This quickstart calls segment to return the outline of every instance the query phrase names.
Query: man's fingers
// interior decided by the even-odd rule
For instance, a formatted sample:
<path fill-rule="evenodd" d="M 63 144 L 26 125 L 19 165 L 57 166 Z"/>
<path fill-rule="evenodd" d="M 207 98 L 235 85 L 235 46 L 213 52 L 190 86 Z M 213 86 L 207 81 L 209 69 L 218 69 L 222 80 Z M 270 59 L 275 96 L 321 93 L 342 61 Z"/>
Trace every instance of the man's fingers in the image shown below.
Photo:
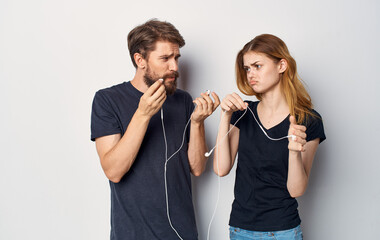
<path fill-rule="evenodd" d="M 207 110 L 208 106 L 207 101 L 203 98 L 198 98 L 198 99 L 200 103 L 201 105 L 202 103 L 202 108 L 206 110 Z"/>
<path fill-rule="evenodd" d="M 193 100 L 193 104 L 194 102 L 196 104 L 196 108 L 200 109 L 198 110 L 203 110 L 203 106 L 199 99 L 200 98 L 195 98 L 197 99 Z"/>
<path fill-rule="evenodd" d="M 207 106 L 208 114 L 212 114 L 215 110 L 220 104 L 220 100 L 218 96 L 214 91 L 213 93 L 212 91 L 211 96 L 208 94 L 207 95 L 207 91 L 206 93 L 201 93 L 201 95 L 206 102 L 207 102 Z M 214 102 L 211 97 L 212 95 L 213 99 L 214 97 Z"/>
<path fill-rule="evenodd" d="M 202 96 L 204 100 L 206 100 L 208 104 L 212 104 L 213 102 L 210 96 L 206 93 L 201 93 L 201 97 Z"/>
<path fill-rule="evenodd" d="M 204 93 L 200 95 L 204 96 L 203 97 L 205 101 L 206 99 L 207 105 L 207 114 L 210 115 L 211 115 L 214 110 L 213 106 L 214 104 L 214 103 L 210 96 L 208 95 L 210 94 Z"/>
<path fill-rule="evenodd" d="M 165 86 L 163 84 L 159 86 L 159 88 L 149 97 L 154 101 L 155 101 L 160 97 L 163 95 L 167 95 L 166 94 Z"/>
<path fill-rule="evenodd" d="M 167 97 L 167 95 L 165 94 L 163 95 L 161 95 L 157 100 L 159 108 L 160 107 L 162 107 L 162 106 L 165 101 Z"/>
<path fill-rule="evenodd" d="M 158 80 L 148 88 L 148 89 L 145 93 L 148 97 L 153 95 L 159 88 L 159 87 L 163 85 L 163 81 L 164 80 L 160 79 Z"/>
<path fill-rule="evenodd" d="M 211 94 L 215 101 L 213 107 L 213 111 L 217 110 L 216 109 L 220 104 L 220 100 L 218 96 L 215 92 L 212 92 Z"/>

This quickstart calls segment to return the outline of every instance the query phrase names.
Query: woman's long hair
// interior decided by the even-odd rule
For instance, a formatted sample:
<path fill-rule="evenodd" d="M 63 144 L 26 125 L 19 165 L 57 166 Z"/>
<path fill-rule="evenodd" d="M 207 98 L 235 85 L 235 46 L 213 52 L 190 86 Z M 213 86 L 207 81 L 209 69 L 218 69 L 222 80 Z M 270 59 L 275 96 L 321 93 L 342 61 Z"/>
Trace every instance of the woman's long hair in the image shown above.
<path fill-rule="evenodd" d="M 291 115 L 295 116 L 298 124 L 300 124 L 307 120 L 308 116 L 315 116 L 311 111 L 313 106 L 309 95 L 301 81 L 297 71 L 296 61 L 294 59 L 290 54 L 286 45 L 280 38 L 270 34 L 263 34 L 256 37 L 245 45 L 239 52 L 236 59 L 236 79 L 239 90 L 246 95 L 254 95 L 260 101 L 262 98 L 261 94 L 255 92 L 249 84 L 247 78 L 247 74 L 244 68 L 243 56 L 247 53 L 251 51 L 264 54 L 276 63 L 283 59 L 287 60 L 287 68 L 283 74 L 282 72 L 281 84 L 282 92 L 284 93 Z"/>

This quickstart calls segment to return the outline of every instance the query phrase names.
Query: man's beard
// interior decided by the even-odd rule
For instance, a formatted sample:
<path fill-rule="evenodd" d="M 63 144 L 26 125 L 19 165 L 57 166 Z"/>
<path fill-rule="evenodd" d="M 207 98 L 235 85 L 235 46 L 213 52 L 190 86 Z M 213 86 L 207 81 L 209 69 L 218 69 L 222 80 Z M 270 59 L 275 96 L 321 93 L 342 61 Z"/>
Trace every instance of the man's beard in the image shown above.
<path fill-rule="evenodd" d="M 144 76 L 144 81 L 147 85 L 149 87 L 154 84 L 157 80 L 162 78 L 164 81 L 163 83 L 165 87 L 166 93 L 168 95 L 173 95 L 176 90 L 177 86 L 177 78 L 179 77 L 179 73 L 176 71 L 174 71 L 169 74 L 165 74 L 164 76 L 160 77 L 150 71 L 149 67 L 148 66 L 146 74 Z M 168 78 L 175 78 L 175 80 L 173 81 L 166 81 L 164 80 Z"/>

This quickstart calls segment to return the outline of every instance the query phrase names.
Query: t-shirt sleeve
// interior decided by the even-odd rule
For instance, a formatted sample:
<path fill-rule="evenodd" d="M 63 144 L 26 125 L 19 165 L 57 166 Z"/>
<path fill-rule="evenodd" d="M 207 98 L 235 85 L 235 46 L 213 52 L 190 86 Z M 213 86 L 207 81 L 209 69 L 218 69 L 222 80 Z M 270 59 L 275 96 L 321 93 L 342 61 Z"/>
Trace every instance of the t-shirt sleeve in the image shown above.
<path fill-rule="evenodd" d="M 320 143 L 324 141 L 326 138 L 325 134 L 324 129 L 322 118 L 320 114 L 314 110 L 313 109 L 313 113 L 317 116 L 313 117 L 309 117 L 308 121 L 306 125 L 307 128 L 306 133 L 307 135 L 306 140 L 307 142 L 315 139 L 318 138 L 320 139 Z"/>
<path fill-rule="evenodd" d="M 190 94 L 188 93 L 185 94 L 186 113 L 187 114 L 186 119 L 190 119 L 193 112 L 195 108 L 195 103 L 194 105 L 193 100 Z M 190 123 L 189 121 L 189 126 L 187 126 L 186 133 L 186 140 L 188 144 L 190 140 Z"/>
<path fill-rule="evenodd" d="M 187 119 L 189 119 L 195 108 L 195 103 L 194 105 L 193 100 L 190 94 L 187 94 L 186 96 L 187 100 L 186 98 L 187 115 Z"/>
<path fill-rule="evenodd" d="M 101 91 L 98 91 L 95 95 L 92 106 L 91 121 L 91 141 L 95 141 L 96 138 L 100 137 L 114 134 L 121 133 L 121 130 L 114 112 L 112 111 L 112 107 L 107 98 L 103 95 Z"/>

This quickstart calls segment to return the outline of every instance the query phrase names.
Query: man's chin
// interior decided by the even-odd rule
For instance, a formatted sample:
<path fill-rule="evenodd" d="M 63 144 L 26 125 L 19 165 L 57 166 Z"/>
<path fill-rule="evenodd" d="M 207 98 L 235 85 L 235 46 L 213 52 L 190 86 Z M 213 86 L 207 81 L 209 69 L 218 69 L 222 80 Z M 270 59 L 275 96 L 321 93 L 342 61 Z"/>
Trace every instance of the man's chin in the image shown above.
<path fill-rule="evenodd" d="M 175 79 L 171 81 L 169 80 L 168 82 L 165 78 L 165 83 L 164 81 L 166 93 L 168 95 L 173 95 L 177 88 L 176 79 Z"/>
<path fill-rule="evenodd" d="M 165 86 L 166 94 L 170 96 L 171 95 L 173 95 L 177 88 L 175 87 L 177 86 Z"/>

